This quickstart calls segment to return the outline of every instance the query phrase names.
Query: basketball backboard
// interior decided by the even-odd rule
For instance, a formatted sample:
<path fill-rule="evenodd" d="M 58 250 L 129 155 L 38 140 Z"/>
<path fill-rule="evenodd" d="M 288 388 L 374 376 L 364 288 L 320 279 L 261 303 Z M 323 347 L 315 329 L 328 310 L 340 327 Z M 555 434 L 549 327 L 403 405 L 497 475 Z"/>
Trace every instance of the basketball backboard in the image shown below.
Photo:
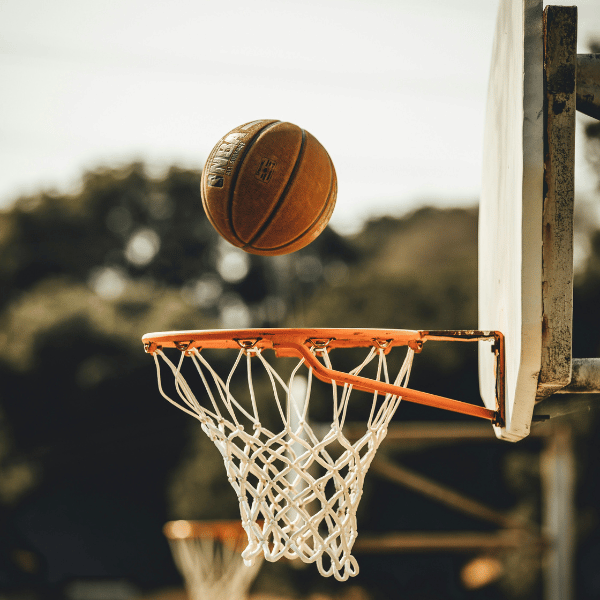
<path fill-rule="evenodd" d="M 504 426 L 495 428 L 499 438 L 516 441 L 528 435 L 535 403 L 570 383 L 571 373 L 573 147 L 575 107 L 576 31 L 576 9 L 572 7 L 550 7 L 544 12 L 541 0 L 500 0 L 490 72 L 483 152 L 483 173 L 479 223 L 479 330 L 500 330 L 506 337 L 506 409 Z M 495 403 L 493 372 L 490 367 L 494 358 L 485 344 L 479 344 L 480 390 L 484 403 L 489 407 Z M 552 30 L 562 28 L 561 44 L 551 43 Z M 555 14 L 570 19 L 569 28 L 553 21 Z M 552 69 L 562 70 L 562 83 L 552 80 Z M 553 128 L 561 133 L 553 139 Z M 560 94 L 560 107 L 555 101 Z"/>

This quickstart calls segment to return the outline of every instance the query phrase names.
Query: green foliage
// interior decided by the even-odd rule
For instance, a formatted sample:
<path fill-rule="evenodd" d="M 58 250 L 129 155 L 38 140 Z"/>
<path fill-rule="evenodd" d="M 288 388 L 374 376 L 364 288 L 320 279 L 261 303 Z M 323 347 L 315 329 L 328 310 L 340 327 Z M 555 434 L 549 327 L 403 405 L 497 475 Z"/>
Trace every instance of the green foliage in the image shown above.
<path fill-rule="evenodd" d="M 350 268 L 348 276 L 343 282 L 321 288 L 307 311 L 308 319 L 312 326 L 371 327 L 410 329 L 467 329 L 476 327 L 477 299 L 477 210 L 445 210 L 426 208 L 401 219 L 385 218 L 368 223 L 362 232 L 352 240 L 360 253 L 361 259 Z"/>
<path fill-rule="evenodd" d="M 3 293 L 0 298 L 3 304 L 23 290 L 51 275 L 63 275 L 78 281 L 86 282 L 92 268 L 100 266 L 117 267 L 132 277 L 146 276 L 173 285 L 182 285 L 186 278 L 204 269 L 209 245 L 215 244 L 215 234 L 203 215 L 199 194 L 199 173 L 173 168 L 164 179 L 152 179 L 146 174 L 142 165 L 136 164 L 119 170 L 100 170 L 85 174 L 80 194 L 69 196 L 41 194 L 34 198 L 21 198 L 10 213 L 2 216 L 9 225 L 8 231 L 0 241 L 0 261 Z M 133 236 L 141 231 L 152 232 L 159 237 L 155 253 L 135 257 L 127 248 Z"/>

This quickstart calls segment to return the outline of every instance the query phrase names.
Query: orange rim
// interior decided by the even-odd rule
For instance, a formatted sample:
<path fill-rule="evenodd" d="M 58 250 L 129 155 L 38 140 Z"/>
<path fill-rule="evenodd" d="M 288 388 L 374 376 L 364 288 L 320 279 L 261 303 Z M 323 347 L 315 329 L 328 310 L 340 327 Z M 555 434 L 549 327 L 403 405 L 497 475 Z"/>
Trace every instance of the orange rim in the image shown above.
<path fill-rule="evenodd" d="M 171 541 L 186 541 L 197 539 L 212 539 L 234 547 L 245 546 L 247 542 L 247 537 L 240 520 L 209 520 L 205 521 L 185 520 L 168 521 L 163 528 L 163 532 L 166 538 Z"/>
<path fill-rule="evenodd" d="M 143 336 L 142 342 L 150 347 L 146 350 L 152 353 L 152 347 L 173 347 L 181 349 L 186 345 L 185 349 L 199 348 L 240 348 L 240 341 L 255 341 L 253 348 L 281 350 L 300 344 L 310 346 L 312 342 L 328 340 L 328 348 L 372 347 L 375 341 L 384 344 L 388 347 L 408 345 L 422 340 L 421 332 L 409 330 L 312 328 L 273 328 L 269 329 L 213 330 L 178 331 L 150 333 Z"/>
<path fill-rule="evenodd" d="M 164 348 L 176 348 L 188 354 L 194 349 L 215 348 L 243 349 L 247 351 L 273 349 L 277 356 L 294 356 L 304 359 L 317 378 L 327 383 L 347 384 L 358 390 L 400 396 L 403 400 L 492 421 L 496 425 L 502 425 L 504 413 L 504 339 L 502 334 L 498 332 L 468 330 L 432 331 L 369 329 L 313 328 L 273 328 L 267 329 L 219 330 L 200 330 L 148 333 L 141 338 L 147 353 L 153 354 L 156 350 Z M 490 341 L 495 344 L 497 391 L 497 410 L 493 410 L 480 406 L 342 372 L 328 368 L 319 361 L 315 354 L 337 348 L 378 347 L 387 353 L 394 346 L 408 346 L 419 353 L 427 340 L 446 341 Z"/>

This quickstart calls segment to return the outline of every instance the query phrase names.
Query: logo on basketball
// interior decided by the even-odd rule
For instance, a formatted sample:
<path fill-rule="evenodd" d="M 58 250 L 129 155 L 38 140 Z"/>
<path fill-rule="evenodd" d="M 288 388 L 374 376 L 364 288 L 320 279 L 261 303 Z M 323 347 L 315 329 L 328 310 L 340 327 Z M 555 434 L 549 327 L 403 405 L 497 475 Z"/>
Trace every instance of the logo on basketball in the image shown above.
<path fill-rule="evenodd" d="M 256 178 L 264 183 L 268 183 L 270 180 L 277 164 L 276 160 L 269 158 L 263 158 L 255 175 Z"/>
<path fill-rule="evenodd" d="M 225 137 L 217 148 L 210 160 L 210 165 L 208 170 L 207 181 L 208 186 L 213 187 L 223 187 L 224 183 L 224 176 L 231 174 L 233 165 L 235 164 L 240 152 L 245 145 L 241 140 L 248 135 L 244 133 L 231 133 Z"/>
<path fill-rule="evenodd" d="M 209 174 L 207 177 L 207 182 L 208 186 L 213 187 L 223 187 L 224 183 L 224 179 L 222 175 Z"/>

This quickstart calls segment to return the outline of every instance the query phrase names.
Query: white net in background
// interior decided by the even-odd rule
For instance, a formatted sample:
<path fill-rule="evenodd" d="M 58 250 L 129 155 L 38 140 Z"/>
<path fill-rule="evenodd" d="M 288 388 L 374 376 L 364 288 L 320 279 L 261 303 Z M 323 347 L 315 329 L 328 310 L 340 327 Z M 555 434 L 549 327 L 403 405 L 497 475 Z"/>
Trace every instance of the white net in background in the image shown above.
<path fill-rule="evenodd" d="M 246 600 L 249 590 L 262 564 L 262 557 L 258 557 L 252 566 L 245 565 L 236 540 L 223 540 L 216 537 L 204 536 L 200 537 L 186 536 L 177 537 L 177 529 L 185 529 L 187 522 L 175 522 L 173 527 L 175 535 L 169 537 L 169 543 L 174 561 L 185 582 L 185 586 L 190 600 Z"/>
<path fill-rule="evenodd" d="M 351 386 L 331 384 L 332 404 L 332 420 L 328 432 L 318 437 L 309 424 L 307 417 L 313 377 L 302 358 L 292 371 L 288 383 L 284 381 L 258 348 L 244 348 L 239 351 L 226 381 L 218 375 L 197 348 L 182 353 L 176 366 L 159 347 L 153 353 L 156 364 L 159 390 L 168 401 L 200 421 L 202 428 L 222 454 L 229 480 L 238 497 L 243 527 L 248 537 L 248 545 L 242 554 L 246 565 L 252 565 L 260 554 L 272 562 L 284 557 L 316 564 L 321 575 L 344 581 L 358 573 L 358 564 L 351 551 L 357 536 L 356 512 L 362 494 L 364 478 L 378 448 L 387 433 L 387 427 L 401 400 L 398 396 L 375 393 L 371 395 L 371 406 L 363 437 L 352 443 L 345 437 L 343 430 L 352 391 Z M 282 426 L 278 432 L 269 431 L 261 422 L 255 397 L 253 365 L 266 372 Z M 389 383 L 387 360 L 383 348 L 372 347 L 362 362 L 349 373 L 356 375 L 375 360 L 376 380 Z M 246 365 L 249 396 L 245 403 L 231 395 L 231 380 L 243 359 Z M 174 375 L 179 402 L 167 395 L 162 387 L 160 359 L 164 360 Z M 407 387 L 414 351 L 408 347 L 406 357 L 393 384 Z M 306 397 L 298 400 L 293 398 L 294 380 L 303 365 L 306 372 Z M 189 372 L 187 381 L 182 372 L 184 361 L 193 361 L 193 376 L 198 378 L 198 392 L 193 392 Z M 312 348 L 327 368 L 332 368 L 328 352 Z M 202 392 L 203 405 L 196 397 Z"/>

